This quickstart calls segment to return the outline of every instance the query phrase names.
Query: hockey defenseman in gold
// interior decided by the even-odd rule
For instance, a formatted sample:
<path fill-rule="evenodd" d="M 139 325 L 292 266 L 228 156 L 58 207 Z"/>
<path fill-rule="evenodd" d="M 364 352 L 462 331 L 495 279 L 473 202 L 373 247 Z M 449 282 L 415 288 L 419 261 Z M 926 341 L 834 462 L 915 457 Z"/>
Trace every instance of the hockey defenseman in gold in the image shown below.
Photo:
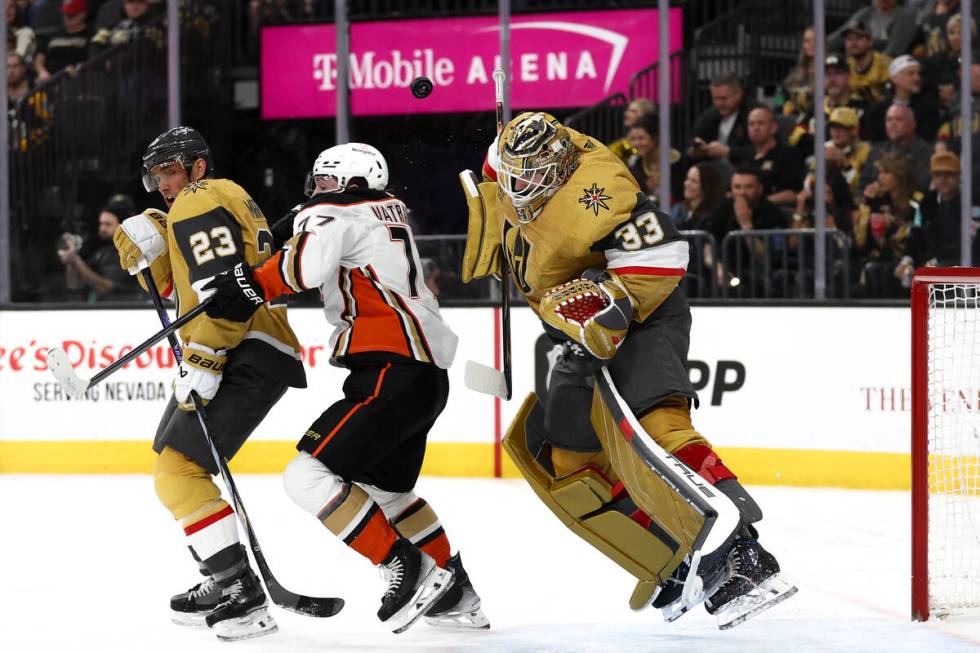
<path fill-rule="evenodd" d="M 681 600 L 681 590 L 704 518 L 636 452 L 592 376 L 604 365 L 635 418 L 652 440 L 737 504 L 741 521 L 712 564 L 696 567 L 706 589 L 708 611 L 725 615 L 724 628 L 747 618 L 747 612 L 728 613 L 748 589 L 733 582 L 723 558 L 754 555 L 755 564 L 735 570 L 757 584 L 774 581 L 779 564 L 756 542 L 753 523 L 762 518 L 761 510 L 691 422 L 690 407 L 698 402 L 686 368 L 692 315 L 679 284 L 688 265 L 688 246 L 671 221 L 640 189 L 626 167 L 610 150 L 591 137 L 565 127 L 547 113 L 523 113 L 507 124 L 489 151 L 484 175 L 498 183 L 479 183 L 470 171 L 460 175 L 471 211 L 462 280 L 500 274 L 501 243 L 513 280 L 562 352 L 550 378 L 545 398 L 530 394 L 512 424 L 503 445 L 538 495 L 567 525 L 640 580 L 630 602 L 636 610 L 652 603 L 673 620 L 692 606 Z"/>
<path fill-rule="evenodd" d="M 211 478 L 219 471 L 195 415 L 190 393 L 195 391 L 206 403 L 212 439 L 220 455 L 230 461 L 288 387 L 306 387 L 297 339 L 286 321 L 285 307 L 271 308 L 264 304 L 248 322 L 240 323 L 200 315 L 181 329 L 183 357 L 171 399 L 156 430 L 153 447 L 157 455 L 152 473 L 158 498 L 184 530 L 186 541 L 206 580 L 171 599 L 172 620 L 182 625 L 208 625 L 221 640 L 236 640 L 270 634 L 278 628 L 268 611 L 266 597 L 239 541 L 234 513 Z M 151 209 L 125 220 L 114 235 L 122 267 L 134 272 L 149 264 L 156 293 L 175 299 L 179 316 L 185 314 L 206 298 L 200 289 L 215 276 L 243 261 L 258 266 L 272 254 L 273 239 L 261 210 L 241 187 L 228 179 L 213 179 L 210 151 L 202 136 L 191 128 L 179 127 L 164 133 L 150 144 L 143 160 L 143 179 L 148 191 L 158 190 L 169 208 L 169 215 Z"/>

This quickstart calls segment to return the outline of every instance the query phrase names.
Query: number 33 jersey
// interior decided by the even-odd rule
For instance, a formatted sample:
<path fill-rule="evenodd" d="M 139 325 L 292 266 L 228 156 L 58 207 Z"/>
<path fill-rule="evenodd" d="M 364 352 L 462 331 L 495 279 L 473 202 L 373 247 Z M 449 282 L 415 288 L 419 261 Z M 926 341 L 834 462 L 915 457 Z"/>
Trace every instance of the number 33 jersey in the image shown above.
<path fill-rule="evenodd" d="M 335 327 L 330 340 L 333 362 L 343 364 L 344 357 L 370 353 L 382 353 L 434 364 L 446 370 L 451 365 L 459 339 L 442 318 L 437 301 L 427 286 L 404 203 L 390 194 L 366 189 L 358 189 L 340 193 L 319 193 L 309 199 L 293 220 L 293 236 L 274 257 L 257 272 L 263 286 L 289 294 L 320 287 L 327 319 Z"/>
<path fill-rule="evenodd" d="M 547 202 L 532 222 L 519 225 L 512 203 L 498 190 L 498 207 L 502 216 L 503 240 L 513 279 L 536 312 L 542 296 L 552 288 L 577 277 L 589 268 L 605 268 L 618 274 L 635 302 L 637 321 L 643 322 L 674 290 L 686 271 L 689 255 L 688 244 L 678 232 L 670 217 L 664 213 L 640 190 L 631 173 L 609 149 L 594 139 L 569 129 L 580 163 L 569 179 Z"/>

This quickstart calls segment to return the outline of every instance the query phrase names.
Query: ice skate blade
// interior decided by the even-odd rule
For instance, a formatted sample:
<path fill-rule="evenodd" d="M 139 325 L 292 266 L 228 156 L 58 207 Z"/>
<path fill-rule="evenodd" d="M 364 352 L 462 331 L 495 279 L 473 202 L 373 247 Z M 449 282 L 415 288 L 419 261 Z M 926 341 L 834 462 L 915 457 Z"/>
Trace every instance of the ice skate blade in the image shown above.
<path fill-rule="evenodd" d="M 490 624 L 477 601 L 475 606 L 471 605 L 459 610 L 452 610 L 437 616 L 424 616 L 424 621 L 432 627 L 449 630 L 490 630 Z"/>
<path fill-rule="evenodd" d="M 205 629 L 208 627 L 206 623 L 206 617 L 210 611 L 204 611 L 193 613 L 180 612 L 176 611 L 171 611 L 171 621 L 175 624 L 184 627 Z"/>
<path fill-rule="evenodd" d="M 427 574 L 416 590 L 411 600 L 389 618 L 385 623 L 391 627 L 393 633 L 400 634 L 409 628 L 438 600 L 452 587 L 453 579 L 453 573 L 437 566 L 433 566 L 432 570 Z"/>
<path fill-rule="evenodd" d="M 220 641 L 236 641 L 255 638 L 275 633 L 278 629 L 277 624 L 268 611 L 266 607 L 262 607 L 242 617 L 229 619 L 217 623 L 211 628 Z"/>
<path fill-rule="evenodd" d="M 778 574 L 766 579 L 748 593 L 733 600 L 715 614 L 720 631 L 730 629 L 790 598 L 797 592 L 798 588 L 781 579 Z"/>

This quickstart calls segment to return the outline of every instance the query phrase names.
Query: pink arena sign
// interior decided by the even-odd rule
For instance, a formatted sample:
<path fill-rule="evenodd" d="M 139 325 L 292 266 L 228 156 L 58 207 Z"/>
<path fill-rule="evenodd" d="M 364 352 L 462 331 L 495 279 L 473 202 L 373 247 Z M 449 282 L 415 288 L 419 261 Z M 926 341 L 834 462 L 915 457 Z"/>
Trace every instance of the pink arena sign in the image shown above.
<path fill-rule="evenodd" d="M 492 71 L 498 62 L 499 28 L 495 17 L 352 23 L 349 80 L 353 115 L 371 115 L 493 110 Z M 658 11 L 654 9 L 593 12 L 539 14 L 514 16 L 511 27 L 512 106 L 516 109 L 587 106 L 613 93 L 627 91 L 630 76 L 658 60 Z M 334 25 L 264 27 L 261 33 L 261 97 L 263 118 L 271 119 L 334 116 L 337 74 Z M 427 99 L 416 100 L 409 89 L 412 80 L 422 74 L 433 80 L 434 91 Z M 681 49 L 681 9 L 670 9 L 670 52 Z"/>

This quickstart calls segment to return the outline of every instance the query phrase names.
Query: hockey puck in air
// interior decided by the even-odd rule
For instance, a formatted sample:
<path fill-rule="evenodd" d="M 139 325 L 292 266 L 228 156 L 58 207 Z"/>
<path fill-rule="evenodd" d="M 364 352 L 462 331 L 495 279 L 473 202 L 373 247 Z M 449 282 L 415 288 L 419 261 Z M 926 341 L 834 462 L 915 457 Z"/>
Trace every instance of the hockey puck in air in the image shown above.
<path fill-rule="evenodd" d="M 411 90 L 414 96 L 419 99 L 423 99 L 429 96 L 433 89 L 433 83 L 427 76 L 419 76 L 412 81 L 411 86 Z"/>

